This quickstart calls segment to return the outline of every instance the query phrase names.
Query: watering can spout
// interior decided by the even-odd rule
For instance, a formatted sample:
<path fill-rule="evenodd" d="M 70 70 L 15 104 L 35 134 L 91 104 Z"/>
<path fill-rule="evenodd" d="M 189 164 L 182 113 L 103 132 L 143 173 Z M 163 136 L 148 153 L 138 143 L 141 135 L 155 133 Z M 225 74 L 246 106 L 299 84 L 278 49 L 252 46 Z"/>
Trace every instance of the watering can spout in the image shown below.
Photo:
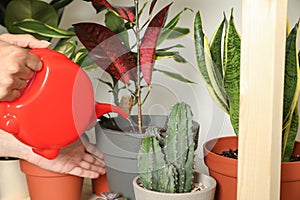
<path fill-rule="evenodd" d="M 125 111 L 118 107 L 111 104 L 103 103 L 96 102 L 96 114 L 97 118 L 98 118 L 104 115 L 105 114 L 112 112 L 118 113 L 119 114 L 123 117 L 127 119 L 129 117 L 128 113 L 125 112 Z"/>

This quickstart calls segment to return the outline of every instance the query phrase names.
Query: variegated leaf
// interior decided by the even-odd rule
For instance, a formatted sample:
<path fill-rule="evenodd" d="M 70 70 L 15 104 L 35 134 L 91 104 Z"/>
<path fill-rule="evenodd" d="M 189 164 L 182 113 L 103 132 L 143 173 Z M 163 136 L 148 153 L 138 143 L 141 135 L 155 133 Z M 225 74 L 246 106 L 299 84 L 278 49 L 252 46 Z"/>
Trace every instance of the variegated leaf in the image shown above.
<path fill-rule="evenodd" d="M 236 29 L 234 22 L 233 10 L 232 10 L 230 19 L 226 30 L 224 43 L 223 66 L 224 71 L 225 69 L 224 80 L 224 87 L 230 103 L 229 105 L 229 109 L 231 123 L 236 134 L 238 134 L 239 120 L 239 113 L 240 91 L 240 50 L 241 40 L 239 35 Z"/>
<path fill-rule="evenodd" d="M 202 23 L 201 16 L 200 12 L 197 12 L 195 16 L 194 25 L 194 34 L 195 48 L 198 67 L 201 75 L 206 83 L 209 92 L 211 96 L 220 107 L 222 109 L 227 113 L 228 113 L 229 109 L 228 107 L 227 98 L 224 90 L 223 81 L 218 69 L 217 68 L 213 61 L 210 53 L 210 49 L 208 43 L 207 38 L 204 33 Z"/>

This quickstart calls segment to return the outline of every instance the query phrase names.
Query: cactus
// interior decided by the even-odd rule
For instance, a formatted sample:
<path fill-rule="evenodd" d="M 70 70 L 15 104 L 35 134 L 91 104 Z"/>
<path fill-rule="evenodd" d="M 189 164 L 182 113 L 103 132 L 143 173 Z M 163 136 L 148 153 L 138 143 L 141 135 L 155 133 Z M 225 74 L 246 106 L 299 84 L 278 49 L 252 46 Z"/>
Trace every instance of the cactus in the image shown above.
<path fill-rule="evenodd" d="M 194 167 L 194 141 L 192 129 L 192 114 L 190 106 L 184 103 L 177 103 L 173 107 L 168 119 L 168 125 L 166 135 L 165 137 L 161 137 L 157 128 L 153 127 L 149 127 L 146 131 L 147 137 L 142 140 L 142 142 L 139 153 L 138 165 L 141 183 L 147 189 L 160 192 L 171 193 L 177 193 L 190 192 L 192 188 L 193 173 Z"/>

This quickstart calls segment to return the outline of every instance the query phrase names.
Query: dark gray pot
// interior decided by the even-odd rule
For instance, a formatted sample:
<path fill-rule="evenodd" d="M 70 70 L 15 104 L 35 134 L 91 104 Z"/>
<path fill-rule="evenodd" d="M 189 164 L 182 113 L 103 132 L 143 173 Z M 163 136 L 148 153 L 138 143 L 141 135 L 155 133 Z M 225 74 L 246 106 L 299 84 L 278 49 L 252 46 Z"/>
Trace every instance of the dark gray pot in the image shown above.
<path fill-rule="evenodd" d="M 100 122 L 100 127 L 98 124 L 95 128 L 96 136 L 96 144 L 99 150 L 104 154 L 105 158 L 107 178 L 111 192 L 117 192 L 128 198 L 130 200 L 135 200 L 133 187 L 132 184 L 133 179 L 138 175 L 137 162 L 138 151 L 142 140 L 145 136 L 144 134 L 139 134 L 132 131 L 131 125 L 128 120 L 120 117 L 114 118 L 115 122 L 118 126 L 120 130 L 115 130 L 111 129 L 112 123 Z M 162 129 L 166 129 L 167 123 L 167 116 L 155 115 L 143 115 L 143 123 L 145 127 L 154 126 Z M 199 125 L 197 122 L 194 122 L 194 129 L 196 144 L 198 139 Z M 132 116 L 133 125 L 137 120 L 137 116 Z"/>

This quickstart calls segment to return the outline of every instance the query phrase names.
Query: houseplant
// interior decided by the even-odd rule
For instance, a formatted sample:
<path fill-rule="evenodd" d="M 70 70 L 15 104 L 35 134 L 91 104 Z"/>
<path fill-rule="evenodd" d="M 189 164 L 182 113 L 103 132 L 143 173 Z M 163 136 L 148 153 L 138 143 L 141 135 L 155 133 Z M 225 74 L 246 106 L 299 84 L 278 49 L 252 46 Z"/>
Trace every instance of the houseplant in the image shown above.
<path fill-rule="evenodd" d="M 131 7 L 117 7 L 110 4 L 106 1 L 91 1 L 97 12 L 106 11 L 105 18 L 105 26 L 94 23 L 78 23 L 74 24 L 74 30 L 78 38 L 86 48 L 80 48 L 75 55 L 74 51 L 77 44 L 73 41 L 62 44 L 59 42 L 55 49 L 60 51 L 63 50 L 72 60 L 85 68 L 89 68 L 96 65 L 86 65 L 94 61 L 111 76 L 111 81 L 99 80 L 109 86 L 113 95 L 115 104 L 120 106 L 124 104 L 119 101 L 121 91 L 128 90 L 127 96 L 130 102 L 128 108 L 123 108 L 130 111 L 133 104 L 138 104 L 138 117 L 131 117 L 138 119 L 135 123 L 139 125 L 137 131 L 141 133 L 142 127 L 141 107 L 151 90 L 151 81 L 152 71 L 158 71 L 181 81 L 190 83 L 192 82 L 178 74 L 154 68 L 154 63 L 155 59 L 168 58 L 173 58 L 179 62 L 186 62 L 175 49 L 184 47 L 180 44 L 166 47 L 156 48 L 159 44 L 168 39 L 175 39 L 183 36 L 189 33 L 188 29 L 176 26 L 179 20 L 184 11 L 191 10 L 185 8 L 176 15 L 169 23 L 165 25 L 168 11 L 171 4 L 167 5 L 151 18 L 157 1 L 151 1 L 151 5 L 145 4 L 139 9 L 140 2 L 134 1 L 135 5 Z M 8 17 L 5 24 L 10 32 L 20 33 L 24 32 L 33 34 L 37 37 L 43 38 L 49 40 L 53 37 L 60 38 L 70 38 L 74 36 L 73 30 L 62 30 L 57 27 L 57 21 L 52 24 L 46 21 L 44 17 L 36 14 L 32 16 L 22 16 L 22 18 L 13 17 L 14 12 L 9 12 L 12 16 Z M 134 156 L 134 161 L 133 165 L 136 172 L 136 154 L 140 141 L 143 136 L 142 134 L 118 134 L 116 138 L 124 144 L 132 144 L 133 152 L 128 152 Z M 164 127 L 166 120 L 166 116 L 144 116 L 144 127 L 155 122 L 159 122 L 159 126 Z M 96 134 L 101 136 L 97 140 L 102 141 L 99 145 L 100 150 L 107 154 L 105 157 L 107 165 L 112 166 L 108 160 L 108 158 L 112 151 L 111 148 L 117 146 L 115 142 L 111 142 L 115 145 L 109 146 L 107 151 L 103 150 L 103 138 L 102 134 Z M 143 25 L 140 25 L 140 16 L 149 6 L 148 16 Z M 50 4 L 65 5 L 73 1 L 60 0 L 62 1 L 53 0 Z M 126 174 L 119 170 L 117 180 L 117 185 L 127 185 L 125 180 L 125 184 L 120 184 L 120 176 Z M 130 32 L 134 32 L 133 36 L 136 40 L 135 44 L 130 44 Z M 120 124 L 118 118 L 114 121 L 102 119 L 102 122 L 112 124 L 116 122 Z M 198 126 L 195 121 L 195 138 L 197 138 Z M 122 136 L 130 139 L 134 138 L 134 142 L 127 142 Z M 106 173 L 112 178 L 109 167 Z M 146 31 L 143 37 L 141 37 L 142 29 Z M 12 0 L 20 4 L 24 1 Z M 131 123 L 125 120 L 126 127 Z M 112 188 L 112 190 L 122 192 L 121 190 Z M 60 19 L 61 15 L 52 19 Z M 142 91 L 146 94 L 142 98 Z M 32 6 L 36 9 L 40 6 Z M 87 49 L 91 54 L 87 55 Z M 30 2 L 41 2 L 36 0 Z M 126 197 L 131 195 L 124 194 Z M 15 10 L 19 8 L 15 6 Z M 119 157 L 119 153 L 115 154 Z"/>
<path fill-rule="evenodd" d="M 237 136 L 238 134 L 239 112 L 239 100 L 240 90 L 239 86 L 240 76 L 240 44 L 241 40 L 234 24 L 233 9 L 229 21 L 225 16 L 209 44 L 203 30 L 202 22 L 200 12 L 195 15 L 194 26 L 194 36 L 197 59 L 199 70 L 206 83 L 211 96 L 216 102 L 230 117 L 231 123 Z M 299 63 L 297 55 L 297 41 L 299 21 L 291 31 L 287 30 L 285 66 L 284 95 L 282 133 L 282 151 L 281 156 L 282 160 L 281 189 L 281 199 L 300 199 L 297 189 L 300 185 L 300 180 L 296 173 L 290 175 L 293 168 L 299 170 L 300 162 L 289 162 L 293 155 L 299 154 L 298 142 L 295 142 L 298 128 L 298 111 L 299 81 Z M 209 169 L 211 175 L 216 178 L 218 185 L 216 195 L 216 199 L 236 199 L 236 194 L 237 160 L 221 156 L 222 152 L 231 149 L 232 154 L 237 154 L 237 137 L 228 137 L 226 138 L 220 138 L 209 141 L 204 144 L 205 158 L 205 162 Z M 289 188 L 293 188 L 297 191 L 285 191 Z M 228 182 L 222 182 L 224 177 Z M 223 32 L 225 28 L 224 38 L 222 38 Z M 218 166 L 222 166 L 222 169 L 217 169 Z M 223 52 L 220 50 L 224 48 Z"/>
<path fill-rule="evenodd" d="M 165 131 L 163 132 L 156 127 L 148 127 L 146 131 L 147 136 L 142 141 L 139 153 L 138 163 L 139 175 L 133 181 L 136 200 L 145 200 L 162 199 L 171 200 L 182 199 L 213 200 L 216 186 L 216 181 L 211 177 L 198 173 L 194 171 L 194 160 L 195 144 L 194 140 L 192 119 L 193 117 L 191 109 L 189 105 L 184 103 L 176 103 L 173 107 L 168 119 L 168 123 Z"/>
<path fill-rule="evenodd" d="M 166 57 L 172 57 L 183 63 L 184 59 L 176 52 L 172 50 L 175 48 L 181 48 L 183 45 L 176 45 L 165 48 L 157 48 L 160 43 L 167 39 L 177 38 L 188 33 L 188 29 L 181 28 L 176 26 L 183 12 L 190 9 L 184 9 L 175 16 L 169 23 L 165 25 L 167 14 L 171 4 L 164 7 L 157 14 L 152 17 L 156 1 L 151 1 L 148 19 L 141 25 L 140 17 L 147 6 L 145 3 L 139 10 L 139 2 L 135 1 L 134 7 L 117 7 L 110 4 L 106 1 L 91 1 L 98 12 L 102 11 L 104 7 L 108 9 L 105 15 L 105 26 L 94 23 L 78 23 L 74 25 L 74 29 L 77 36 L 84 46 L 88 49 L 93 60 L 103 69 L 110 74 L 111 81 L 99 80 L 103 83 L 109 86 L 110 90 L 113 95 L 115 104 L 130 112 L 133 105 L 138 105 L 138 115 L 131 115 L 131 123 L 126 119 L 117 117 L 108 119 L 101 117 L 100 126 L 96 126 L 96 134 L 97 146 L 105 155 L 105 161 L 107 165 L 107 177 L 111 190 L 120 192 L 130 199 L 134 199 L 132 186 L 127 184 L 137 175 L 137 152 L 142 138 L 144 138 L 144 134 L 136 134 L 136 132 L 142 133 L 143 128 L 149 126 L 156 126 L 161 128 L 165 127 L 167 116 L 142 115 L 142 105 L 149 95 L 151 88 L 151 83 L 152 71 L 160 71 L 181 81 L 190 83 L 191 81 L 177 74 L 161 70 L 154 68 L 155 59 Z M 129 42 L 132 35 L 132 31 L 134 40 L 133 45 Z M 195 136 L 198 132 L 198 127 L 195 121 Z M 126 96 L 119 96 L 126 91 Z M 145 28 L 145 32 L 142 38 L 142 32 Z M 129 103 L 123 103 L 125 99 Z M 145 95 L 141 96 L 144 91 Z"/>
<path fill-rule="evenodd" d="M 70 175 L 66 174 L 56 173 L 45 170 L 26 161 L 22 160 L 20 162 L 21 169 L 26 175 L 27 181 L 30 197 L 32 200 L 37 199 L 81 199 L 81 191 L 83 180 L 83 178 Z M 6 28 L 7 27 L 8 31 L 14 33 L 25 33 L 20 30 L 16 29 L 14 26 L 15 21 L 21 20 L 34 17 L 35 18 L 39 18 L 45 22 L 52 24 L 58 24 L 59 18 L 61 14 L 61 9 L 63 9 L 63 5 L 57 5 L 62 1 L 54 1 L 50 4 L 40 1 L 1 1 L 1 8 L 5 10 L 5 14 L 1 20 Z M 45 39 L 49 40 L 52 38 L 48 36 L 46 37 L 43 36 L 39 39 Z M 71 188 L 73 191 L 69 192 Z M 37 182 L 41 179 L 41 182 Z M 20 199 L 21 197 L 17 198 Z"/>
<path fill-rule="evenodd" d="M 10 157 L 0 157 L 0 175 L 1 179 L 0 188 L 0 199 L 25 199 L 29 197 L 29 195 L 27 187 L 25 175 L 21 172 L 19 163 L 19 159 Z"/>

